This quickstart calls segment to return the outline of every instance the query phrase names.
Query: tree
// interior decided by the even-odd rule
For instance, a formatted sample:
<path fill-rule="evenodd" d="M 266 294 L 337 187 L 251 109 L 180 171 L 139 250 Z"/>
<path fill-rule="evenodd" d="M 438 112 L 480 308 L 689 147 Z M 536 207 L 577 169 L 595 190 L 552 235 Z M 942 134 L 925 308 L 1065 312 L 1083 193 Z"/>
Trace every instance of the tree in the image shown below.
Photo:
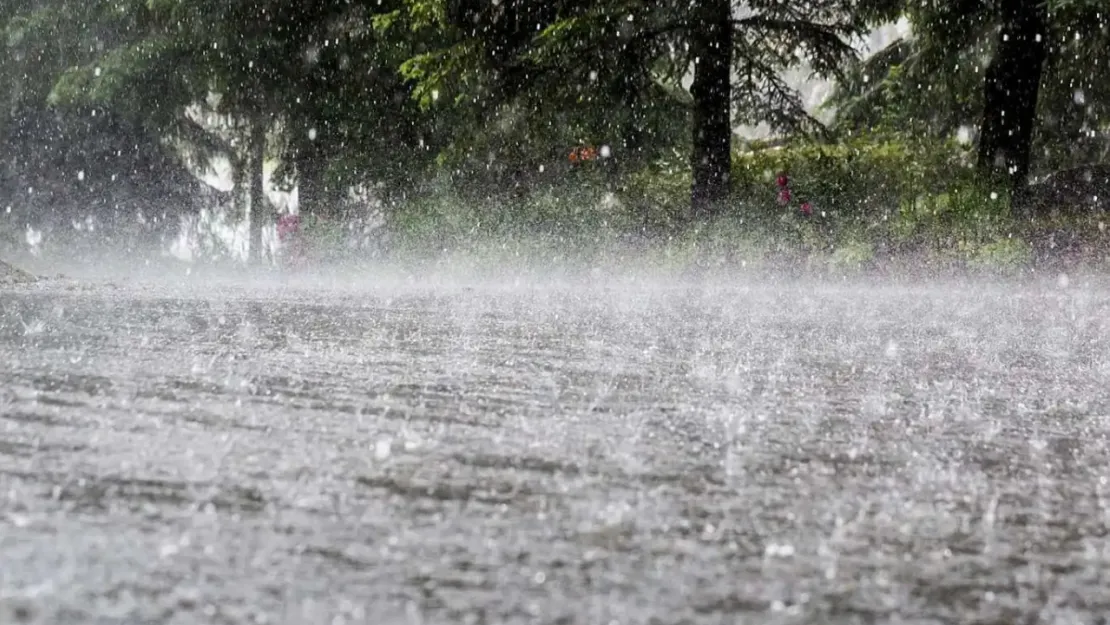
<path fill-rule="evenodd" d="M 129 2 L 38 0 L 0 4 L 0 29 L 7 43 L 0 51 L 0 75 L 7 86 L 0 109 L 0 139 L 3 143 L 3 156 L 0 160 L 0 183 L 14 214 L 39 227 L 53 223 L 66 226 L 92 218 L 99 230 L 121 216 L 134 226 L 137 216 L 148 234 L 159 234 L 165 225 L 172 225 L 176 210 L 189 210 L 194 206 L 192 178 L 147 129 L 123 110 L 108 109 L 89 103 L 63 108 L 51 106 L 50 97 L 59 76 L 69 68 L 92 62 L 102 51 L 132 40 L 142 27 L 144 2 Z M 154 193 L 165 201 L 152 204 L 143 200 Z"/>
<path fill-rule="evenodd" d="M 1008 177 L 1010 190 L 1016 194 L 1023 194 L 1028 177 L 1039 89 L 1047 48 L 1046 11 L 1042 0 L 1008 0 L 999 7 L 1000 24 L 994 56 L 986 69 L 983 85 L 983 115 L 979 132 L 978 169 L 992 178 Z"/>
<path fill-rule="evenodd" d="M 676 123 L 689 113 L 678 89 L 651 67 L 650 60 L 660 57 L 662 39 L 640 36 L 637 25 L 625 17 L 610 20 L 588 1 L 575 0 L 546 3 L 515 1 L 495 3 L 462 0 L 450 2 L 412 0 L 405 12 L 398 11 L 388 25 L 394 28 L 408 26 L 424 44 L 424 49 L 401 67 L 404 75 L 415 82 L 414 96 L 428 115 L 441 121 L 439 134 L 442 144 L 439 156 L 445 170 L 466 185 L 460 191 L 496 195 L 504 190 L 503 180 L 510 179 L 526 185 L 552 183 L 563 174 L 568 152 L 579 143 L 610 147 L 611 155 L 606 167 L 631 168 L 668 151 L 679 137 Z"/>
<path fill-rule="evenodd" d="M 691 92 L 694 102 L 693 110 L 691 164 L 692 172 L 691 207 L 693 215 L 699 217 L 708 216 L 719 212 L 727 201 L 730 193 L 731 145 L 732 134 L 731 111 L 731 79 L 733 44 L 731 1 L 727 0 L 702 0 L 697 16 L 702 28 L 693 31 L 691 36 L 694 53 Z"/>
<path fill-rule="evenodd" d="M 547 3 L 506 2 L 485 3 L 463 0 L 409 0 L 409 13 L 417 24 L 438 29 L 445 44 L 413 59 L 405 68 L 408 76 L 422 83 L 417 92 L 429 106 L 428 94 L 452 94 L 438 101 L 486 106 L 542 95 L 550 108 L 586 100 L 608 112 L 624 108 L 627 102 L 614 97 L 618 84 L 626 93 L 632 88 L 645 97 L 656 87 L 671 95 L 693 70 L 693 83 L 684 115 L 690 124 L 685 144 L 693 174 L 691 208 L 696 217 L 719 213 L 728 194 L 731 130 L 733 121 L 767 123 L 776 131 L 816 130 L 820 125 L 806 112 L 798 94 L 785 83 L 781 71 L 807 62 L 816 74 L 834 75 L 853 52 L 846 39 L 859 31 L 848 0 L 774 0 L 735 8 L 727 0 L 700 0 L 694 3 L 621 0 L 569 0 Z M 644 124 L 651 117 L 632 115 L 636 135 L 653 131 Z"/>
<path fill-rule="evenodd" d="M 302 211 L 334 217 L 340 190 L 368 176 L 386 194 L 410 184 L 432 157 L 423 136 L 422 122 L 409 87 L 395 69 L 410 49 L 405 41 L 385 40 L 373 26 L 376 16 L 396 8 L 388 2 L 309 3 L 278 0 L 232 3 L 215 0 L 131 0 L 131 4 L 103 3 L 103 12 L 87 17 L 85 23 L 102 23 L 113 10 L 135 22 L 124 37 L 102 42 L 59 76 L 53 74 L 53 103 L 73 109 L 95 106 L 127 116 L 186 155 L 196 168 L 206 169 L 214 157 L 226 158 L 236 170 L 249 166 L 249 176 L 235 171 L 237 207 L 250 205 L 251 257 L 259 258 L 262 225 L 268 221 L 262 183 L 264 159 L 282 158 L 287 166 L 278 168 L 278 179 L 299 186 Z"/>
<path fill-rule="evenodd" d="M 960 135 L 977 138 L 978 166 L 986 179 L 1000 180 L 1013 191 L 1020 206 L 1029 174 L 1100 161 L 1110 150 L 1110 19 L 1110 14 L 1098 0 L 992 0 L 969 0 L 936 4 L 882 1 L 884 10 L 870 14 L 872 25 L 905 15 L 914 29 L 911 37 L 900 40 L 853 69 L 829 102 L 837 109 L 836 127 L 842 131 L 863 127 L 911 130 L 943 137 Z"/>

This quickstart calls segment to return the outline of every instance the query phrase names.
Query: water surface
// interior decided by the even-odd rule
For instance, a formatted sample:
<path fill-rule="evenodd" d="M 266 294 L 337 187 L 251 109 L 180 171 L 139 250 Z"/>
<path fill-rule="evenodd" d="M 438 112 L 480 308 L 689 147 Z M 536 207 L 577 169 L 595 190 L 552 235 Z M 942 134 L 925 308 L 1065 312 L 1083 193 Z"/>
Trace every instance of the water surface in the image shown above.
<path fill-rule="evenodd" d="M 493 282 L 451 287 L 397 281 L 359 288 L 220 285 L 212 288 L 147 285 L 32 286 L 0 290 L 0 621 L 46 623 L 1094 623 L 1110 611 L 1110 452 L 1110 289 L 1089 285 L 960 283 L 920 285 L 737 284 L 713 279 L 695 283 Z"/>

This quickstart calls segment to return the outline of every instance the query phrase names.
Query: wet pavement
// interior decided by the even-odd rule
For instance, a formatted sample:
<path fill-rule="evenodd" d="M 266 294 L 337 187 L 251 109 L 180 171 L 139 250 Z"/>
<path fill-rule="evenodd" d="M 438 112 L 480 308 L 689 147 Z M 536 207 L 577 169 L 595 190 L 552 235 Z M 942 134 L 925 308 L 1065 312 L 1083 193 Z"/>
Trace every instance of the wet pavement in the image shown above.
<path fill-rule="evenodd" d="M 48 284 L 0 288 L 0 623 L 620 623 L 1104 623 L 1110 612 L 1110 289 L 1082 284 L 935 283 L 926 285 L 738 284 L 713 279 L 696 282 L 477 282 L 464 286 L 393 283 L 366 287 L 105 285 L 71 290 Z"/>

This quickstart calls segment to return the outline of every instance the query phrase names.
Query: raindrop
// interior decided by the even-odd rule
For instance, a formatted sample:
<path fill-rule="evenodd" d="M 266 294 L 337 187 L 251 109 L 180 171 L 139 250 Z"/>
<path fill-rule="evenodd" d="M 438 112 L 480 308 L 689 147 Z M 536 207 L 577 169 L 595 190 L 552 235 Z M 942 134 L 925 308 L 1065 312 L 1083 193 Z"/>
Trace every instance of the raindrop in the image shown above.
<path fill-rule="evenodd" d="M 80 181 L 84 181 L 85 179 L 85 172 L 82 170 L 80 170 L 77 175 L 77 179 Z"/>
<path fill-rule="evenodd" d="M 387 459 L 391 456 L 392 448 L 392 441 L 389 437 L 379 439 L 375 444 L 374 453 L 375 460 L 382 461 Z"/>
<path fill-rule="evenodd" d="M 765 555 L 768 557 L 778 557 L 787 558 L 792 557 L 795 553 L 794 546 L 789 544 L 780 544 L 770 543 L 765 550 Z"/>
<path fill-rule="evenodd" d="M 886 357 L 890 359 L 895 359 L 898 355 L 899 350 L 899 346 L 894 340 L 889 340 L 885 348 L 884 352 Z"/>
<path fill-rule="evenodd" d="M 317 132 L 316 128 L 310 128 L 308 131 L 307 135 L 309 140 L 311 141 L 315 141 L 317 137 Z"/>

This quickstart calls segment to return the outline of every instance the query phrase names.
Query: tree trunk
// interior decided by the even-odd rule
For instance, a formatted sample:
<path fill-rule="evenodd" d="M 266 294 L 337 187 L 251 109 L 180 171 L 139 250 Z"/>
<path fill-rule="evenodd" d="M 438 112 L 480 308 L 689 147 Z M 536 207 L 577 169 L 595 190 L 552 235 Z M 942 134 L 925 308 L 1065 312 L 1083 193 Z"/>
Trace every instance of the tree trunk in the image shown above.
<path fill-rule="evenodd" d="M 250 216 L 248 198 L 249 174 L 249 157 L 237 149 L 233 149 L 231 155 L 232 191 L 231 189 L 232 214 L 236 216 L 236 220 L 246 219 L 250 227 Z M 248 246 L 248 260 L 250 251 Z"/>
<path fill-rule="evenodd" d="M 691 93 L 694 99 L 693 126 L 691 209 L 695 219 L 719 214 L 723 210 L 730 192 L 731 140 L 731 73 L 732 49 L 731 2 L 727 0 L 701 0 L 699 13 L 702 17 L 700 29 L 694 33 L 693 47 L 696 55 Z"/>
<path fill-rule="evenodd" d="M 263 170 L 266 138 L 266 125 L 260 121 L 256 120 L 251 124 L 250 133 L 250 152 L 247 160 L 250 168 L 250 183 L 249 204 L 250 208 L 249 227 L 250 235 L 248 253 L 248 260 L 252 263 L 260 263 L 264 256 L 262 242 L 262 231 L 266 218 Z"/>
<path fill-rule="evenodd" d="M 621 151 L 626 160 L 634 160 L 639 157 L 644 144 L 643 140 L 645 87 L 651 80 L 647 73 L 648 66 L 642 50 L 635 46 L 629 46 L 620 55 L 621 75 L 619 82 L 620 96 L 625 109 L 626 116 L 621 139 Z"/>
<path fill-rule="evenodd" d="M 1047 18 L 1042 0 L 1008 0 L 1001 4 L 1002 23 L 994 56 L 986 71 L 984 86 L 984 107 L 979 136 L 978 169 L 987 179 L 1008 181 L 1016 205 L 1020 204 L 1030 170 L 1032 140 L 1040 81 L 1047 52 Z"/>
<path fill-rule="evenodd" d="M 332 217 L 330 196 L 326 187 L 325 176 L 325 167 L 326 163 L 313 141 L 307 140 L 297 146 L 294 156 L 297 181 L 298 211 L 303 216 L 313 215 L 320 217 Z"/>

